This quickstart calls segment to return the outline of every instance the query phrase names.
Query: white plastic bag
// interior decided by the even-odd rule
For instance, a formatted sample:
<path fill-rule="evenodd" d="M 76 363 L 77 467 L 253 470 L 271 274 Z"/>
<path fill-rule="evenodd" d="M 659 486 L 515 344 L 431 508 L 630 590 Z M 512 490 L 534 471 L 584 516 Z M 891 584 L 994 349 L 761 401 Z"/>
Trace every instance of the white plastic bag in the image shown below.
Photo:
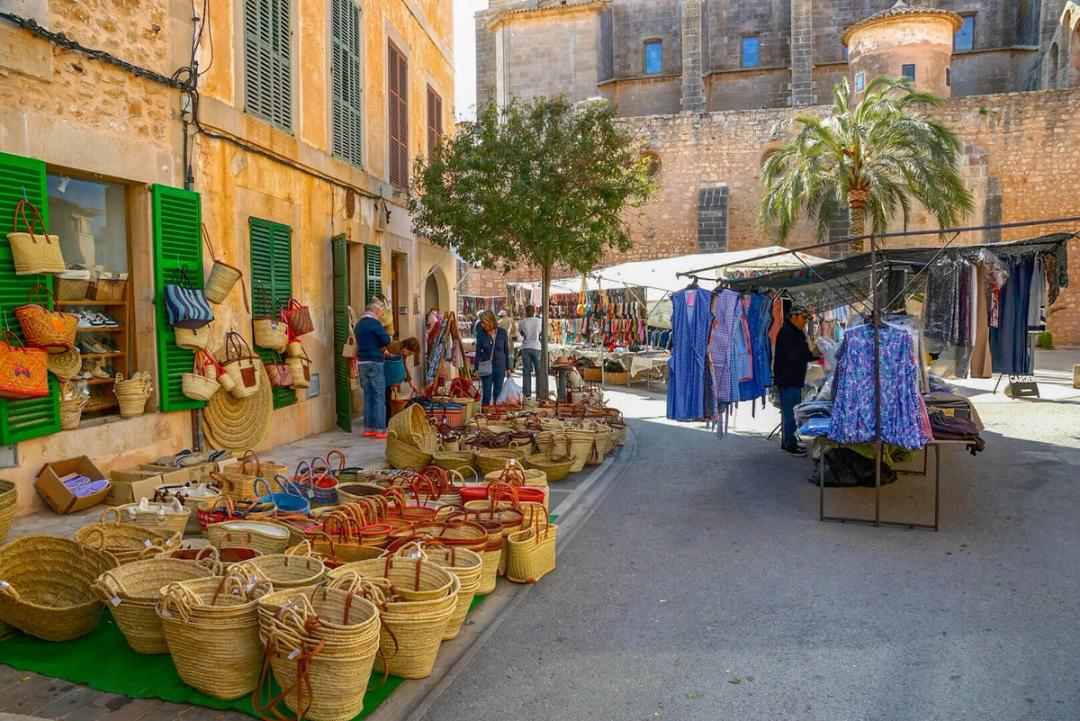
<path fill-rule="evenodd" d="M 507 378 L 504 383 L 497 399 L 495 403 L 511 406 L 520 406 L 522 401 L 522 396 L 521 389 L 513 378 Z"/>

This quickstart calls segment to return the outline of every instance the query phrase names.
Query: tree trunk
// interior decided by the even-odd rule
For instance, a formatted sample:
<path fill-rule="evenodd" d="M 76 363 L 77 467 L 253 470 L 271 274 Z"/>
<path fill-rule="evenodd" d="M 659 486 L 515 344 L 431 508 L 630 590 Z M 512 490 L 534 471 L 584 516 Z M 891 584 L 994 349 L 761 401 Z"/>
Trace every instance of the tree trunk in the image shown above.
<path fill-rule="evenodd" d="M 849 209 L 849 234 L 853 237 L 863 236 L 865 232 L 865 204 L 862 202 L 851 202 Z M 857 254 L 863 252 L 865 243 L 864 239 L 852 240 L 851 247 L 852 252 Z"/>
<path fill-rule="evenodd" d="M 548 379 L 549 365 L 548 352 L 549 318 L 549 289 L 551 274 L 551 266 L 543 266 L 542 271 L 541 318 L 542 322 L 541 337 L 541 355 L 539 367 L 537 374 L 537 383 L 538 397 L 542 402 L 548 399 Z"/>

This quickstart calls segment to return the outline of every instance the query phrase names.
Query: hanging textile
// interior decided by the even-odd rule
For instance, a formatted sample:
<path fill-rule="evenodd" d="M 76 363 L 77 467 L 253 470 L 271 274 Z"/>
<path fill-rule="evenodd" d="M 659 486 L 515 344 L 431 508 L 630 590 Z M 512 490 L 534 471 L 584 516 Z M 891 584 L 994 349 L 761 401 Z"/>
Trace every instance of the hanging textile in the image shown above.
<path fill-rule="evenodd" d="M 739 401 L 750 401 L 765 397 L 766 390 L 772 383 L 771 367 L 772 359 L 770 336 L 773 322 L 772 313 L 772 301 L 769 297 L 759 293 L 751 293 L 744 302 L 744 309 L 749 333 L 752 364 L 752 374 L 749 380 L 741 381 L 739 385 Z"/>
<path fill-rule="evenodd" d="M 1035 260 L 1033 255 L 1004 258 L 1008 277 L 1000 292 L 1000 315 L 998 327 L 990 329 L 990 338 L 993 372 L 1014 375 L 1032 375 L 1034 368 L 1034 357 L 1030 351 L 1027 336 L 1029 307 Z"/>
<path fill-rule="evenodd" d="M 696 288 L 678 291 L 672 294 L 672 353 L 669 359 L 669 378 L 667 390 L 667 418 L 686 422 L 705 418 L 706 376 L 706 348 L 712 317 L 710 302 L 712 294 L 708 291 Z"/>
<path fill-rule="evenodd" d="M 735 334 L 742 331 L 740 318 L 742 311 L 739 293 L 724 288 L 712 297 L 712 322 L 708 342 L 708 353 L 711 375 L 710 402 L 706 409 L 709 416 L 716 418 L 724 414 L 727 409 L 727 405 L 738 400 L 739 380 L 736 369 L 736 349 Z"/>
<path fill-rule="evenodd" d="M 910 449 L 921 449 L 932 439 L 926 408 L 918 388 L 918 370 L 915 364 L 911 335 L 907 331 L 889 326 L 879 328 L 881 401 L 881 437 L 884 442 Z M 875 441 L 875 427 L 874 328 L 868 324 L 846 331 L 841 349 L 834 381 L 833 411 L 828 438 L 844 444 Z"/>
<path fill-rule="evenodd" d="M 976 294 L 975 311 L 974 315 L 975 327 L 970 365 L 970 373 L 972 378 L 990 378 L 992 374 L 991 358 L 989 340 L 989 307 L 988 302 L 990 293 L 989 282 L 989 271 L 985 264 L 980 263 L 976 264 L 976 280 L 975 284 Z"/>

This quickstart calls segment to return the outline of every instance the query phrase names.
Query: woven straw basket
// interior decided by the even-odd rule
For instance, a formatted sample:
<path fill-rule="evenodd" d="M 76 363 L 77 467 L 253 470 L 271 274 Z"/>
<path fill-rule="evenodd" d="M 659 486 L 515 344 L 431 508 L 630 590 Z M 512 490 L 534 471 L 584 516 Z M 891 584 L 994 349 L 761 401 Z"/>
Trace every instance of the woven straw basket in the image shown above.
<path fill-rule="evenodd" d="M 9 531 L 15 515 L 18 495 L 17 489 L 14 483 L 6 480 L 0 479 L 0 544 L 3 543 Z"/>
<path fill-rule="evenodd" d="M 172 583 L 211 576 L 213 572 L 199 563 L 162 557 L 134 562 L 102 573 L 91 587 L 92 592 L 109 610 L 131 648 L 138 653 L 149 654 L 160 654 L 169 652 L 159 617 L 155 608 L 161 597 L 161 589 Z"/>
<path fill-rule="evenodd" d="M 0 620 L 32 636 L 51 641 L 67 641 L 83 636 L 95 628 L 100 617 L 101 606 L 91 593 L 90 586 L 101 573 L 116 566 L 116 560 L 109 554 L 86 547 L 70 539 L 51 536 L 30 536 L 11 542 L 0 549 Z"/>
<path fill-rule="evenodd" d="M 61 380 L 68 380 L 72 378 L 80 372 L 82 365 L 82 360 L 80 352 L 77 348 L 72 348 L 65 351 L 49 354 L 47 361 L 48 370 Z"/>
<path fill-rule="evenodd" d="M 339 578 L 352 572 L 364 578 L 386 578 L 393 586 L 394 593 L 408 601 L 423 601 L 439 599 L 445 596 L 451 587 L 453 576 L 439 565 L 421 558 L 406 558 L 394 556 L 388 556 L 379 558 L 345 564 L 329 573 L 331 578 Z"/>
<path fill-rule="evenodd" d="M 146 402 L 150 396 L 152 391 L 149 372 L 137 372 L 129 379 L 125 380 L 122 374 L 117 374 L 114 386 L 114 392 L 119 404 L 121 418 L 130 418 L 142 415 L 145 411 Z"/>
<path fill-rule="evenodd" d="M 264 555 L 243 563 L 242 568 L 249 575 L 263 579 L 272 584 L 275 589 L 291 589 L 317 585 L 323 578 L 327 571 L 325 564 L 319 558 L 299 554 L 310 549 L 302 544 L 295 547 L 293 553 L 274 554 Z"/>
<path fill-rule="evenodd" d="M 287 325 L 279 319 L 267 318 L 260 318 L 253 321 L 253 332 L 254 344 L 259 347 L 268 349 L 280 353 L 284 351 L 288 343 Z"/>
<path fill-rule="evenodd" d="M 432 463 L 437 466 L 449 470 L 462 471 L 463 469 L 472 467 L 474 462 L 474 455 L 472 451 L 447 451 L 434 451 Z"/>
<path fill-rule="evenodd" d="M 417 404 L 413 404 L 393 416 L 388 423 L 388 430 L 396 432 L 401 439 L 413 444 L 419 449 L 430 454 L 435 452 L 438 447 L 438 439 L 434 428 L 428 420 L 421 406 Z"/>
<path fill-rule="evenodd" d="M 430 464 L 433 458 L 432 453 L 420 447 L 424 440 L 418 435 L 408 439 L 404 438 L 397 431 L 389 430 L 386 444 L 386 454 L 389 464 L 393 467 L 399 469 L 409 469 L 418 471 Z"/>
<path fill-rule="evenodd" d="M 287 475 L 287 467 L 272 461 L 261 461 L 252 450 L 247 450 L 236 463 L 229 464 L 222 469 L 219 480 L 222 492 L 229 497 L 239 500 L 246 500 L 258 497 L 256 492 L 255 483 L 258 478 L 271 479 L 278 475 Z"/>
<path fill-rule="evenodd" d="M 74 384 L 70 382 L 65 382 L 61 384 L 60 411 L 60 426 L 62 430 L 74 430 L 79 426 L 82 411 L 89 401 L 89 397 L 79 392 Z"/>
<path fill-rule="evenodd" d="M 321 587 L 317 589 L 277 591 L 262 598 L 259 603 L 260 629 L 274 677 L 283 691 L 286 707 L 312 721 L 352 721 L 363 709 L 363 699 L 379 646 L 381 624 L 379 611 L 373 603 L 352 591 L 336 588 Z M 320 650 L 309 657 L 297 658 L 294 649 L 310 649 L 320 645 Z"/>
<path fill-rule="evenodd" d="M 289 544 L 290 533 L 287 528 L 274 523 L 255 521 L 227 521 L 207 526 L 206 536 L 212 545 L 219 548 L 230 547 L 252 548 L 263 554 L 281 554 Z"/>
<path fill-rule="evenodd" d="M 507 551 L 506 578 L 511 581 L 521 583 L 534 583 L 548 573 L 554 570 L 556 565 L 556 544 L 558 527 L 548 522 L 546 516 L 541 523 L 537 516 L 533 524 L 530 528 L 512 533 L 507 537 Z"/>
<path fill-rule="evenodd" d="M 527 453 L 522 449 L 493 449 L 481 448 L 474 451 L 475 466 L 480 473 L 485 474 L 502 471 L 509 460 L 520 462 Z"/>
<path fill-rule="evenodd" d="M 232 700 L 250 694 L 257 687 L 264 648 L 259 636 L 259 621 L 257 599 L 271 590 L 266 584 L 252 584 L 238 574 L 197 579 L 171 584 L 164 588 L 158 610 L 169 651 L 181 680 L 198 691 L 215 699 Z"/>
<path fill-rule="evenodd" d="M 211 398 L 220 390 L 221 386 L 217 380 L 195 373 L 183 373 L 181 377 L 182 381 L 182 391 L 183 395 L 191 399 L 199 401 L 207 401 Z"/>
<path fill-rule="evenodd" d="M 204 294 L 208 301 L 215 304 L 222 303 L 236 283 L 240 280 L 243 274 L 240 270 L 219 260 L 215 259 L 210 273 L 204 286 Z"/>
<path fill-rule="evenodd" d="M 127 504 L 115 507 L 118 514 L 128 522 L 157 532 L 165 536 L 182 535 L 186 532 L 191 513 L 190 509 L 178 503 L 145 502 Z"/>
<path fill-rule="evenodd" d="M 480 584 L 483 561 L 479 553 L 462 548 L 439 546 L 436 541 L 404 545 L 396 554 L 407 557 L 417 555 L 435 563 L 457 576 L 460 584 L 456 605 L 443 636 L 443 641 L 455 638 L 459 633 Z"/>
<path fill-rule="evenodd" d="M 567 456 L 554 457 L 547 453 L 538 453 L 524 457 L 523 462 L 526 468 L 541 470 L 546 474 L 548 483 L 562 480 L 570 473 L 574 463 L 573 459 Z"/>
<path fill-rule="evenodd" d="M 122 517 L 119 511 L 114 508 L 101 512 L 98 522 L 85 525 L 76 531 L 74 539 L 82 545 L 105 552 L 114 557 L 119 564 L 124 564 L 140 559 L 162 554 L 169 550 L 179 547 L 182 539 L 182 532 L 162 533 L 131 523 L 122 522 Z M 113 520 L 107 520 L 112 513 Z"/>

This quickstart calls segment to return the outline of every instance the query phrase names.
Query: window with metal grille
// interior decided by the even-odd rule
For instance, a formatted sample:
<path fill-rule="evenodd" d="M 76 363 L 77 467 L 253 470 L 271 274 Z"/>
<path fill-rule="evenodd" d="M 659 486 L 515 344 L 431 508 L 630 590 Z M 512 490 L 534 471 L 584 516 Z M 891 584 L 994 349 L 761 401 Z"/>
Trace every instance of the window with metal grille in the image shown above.
<path fill-rule="evenodd" d="M 332 0 L 331 38 L 332 42 L 332 154 L 358 166 L 362 166 L 362 122 L 361 99 L 360 10 L 353 0 Z"/>
<path fill-rule="evenodd" d="M 698 213 L 698 249 L 703 252 L 726 252 L 728 248 L 728 210 L 729 188 L 725 184 L 715 187 L 701 188 L 699 192 Z"/>
<path fill-rule="evenodd" d="M 388 135 L 389 151 L 389 180 L 392 185 L 401 188 L 407 187 L 409 178 L 408 133 L 408 65 L 405 55 L 396 47 L 392 41 L 388 41 L 388 117 L 389 131 Z"/>
<path fill-rule="evenodd" d="M 429 85 L 427 88 L 427 133 L 428 151 L 429 157 L 437 146 L 443 133 L 443 105 L 441 96 Z"/>
<path fill-rule="evenodd" d="M 287 131 L 291 130 L 292 109 L 291 89 L 291 29 L 290 0 L 244 0 L 245 111 Z"/>

